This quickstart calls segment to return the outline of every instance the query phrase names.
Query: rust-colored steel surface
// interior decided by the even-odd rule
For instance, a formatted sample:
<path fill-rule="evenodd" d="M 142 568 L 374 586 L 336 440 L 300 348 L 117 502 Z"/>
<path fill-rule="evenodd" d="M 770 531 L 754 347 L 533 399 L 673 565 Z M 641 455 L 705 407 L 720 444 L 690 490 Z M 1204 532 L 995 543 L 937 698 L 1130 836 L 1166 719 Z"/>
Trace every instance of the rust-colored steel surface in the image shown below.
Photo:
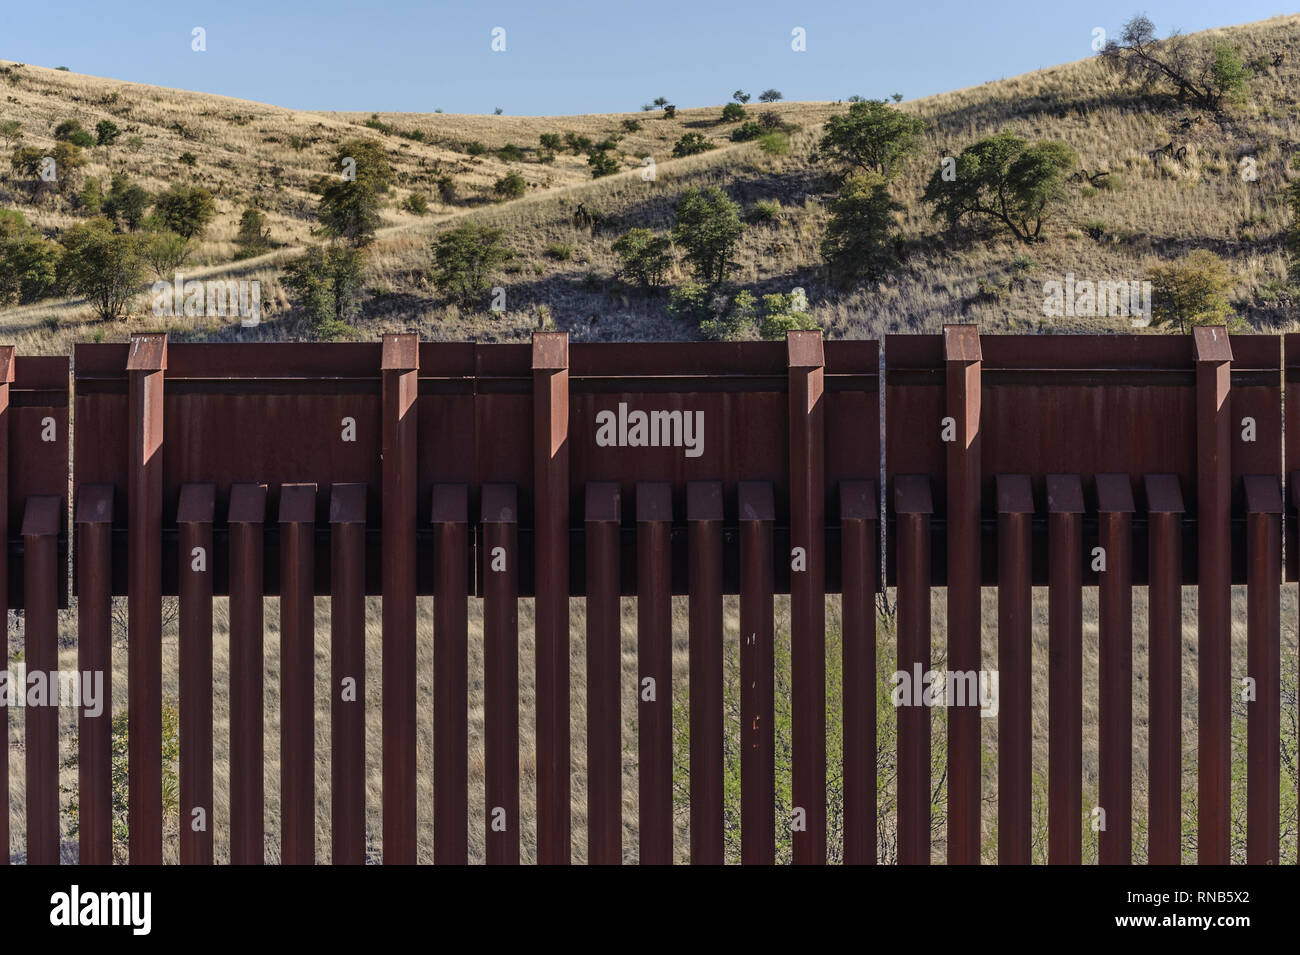
<path fill-rule="evenodd" d="M 466 862 L 480 823 L 486 862 L 566 864 L 573 857 L 570 600 L 585 599 L 585 787 L 588 861 L 618 865 L 630 849 L 645 863 L 931 862 L 936 778 L 947 780 L 946 860 L 1005 863 L 1033 862 L 1033 713 L 1048 711 L 1047 862 L 1078 863 L 1090 825 L 1105 864 L 1132 861 L 1134 640 L 1147 638 L 1148 859 L 1173 864 L 1182 858 L 1182 588 L 1197 586 L 1197 859 L 1231 859 L 1231 587 L 1246 585 L 1248 861 L 1278 862 L 1281 692 L 1280 583 L 1300 578 L 1294 516 L 1300 497 L 1300 439 L 1283 446 L 1283 422 L 1300 435 L 1300 339 L 1197 329 L 1193 336 L 988 336 L 955 324 L 939 335 L 828 342 L 802 331 L 783 342 L 593 345 L 546 332 L 529 344 L 420 343 L 412 334 L 353 344 L 169 344 L 161 334 L 76 347 L 70 436 L 68 360 L 0 355 L 1 602 L 22 609 L 28 667 L 57 668 L 56 610 L 64 604 L 69 500 L 75 502 L 78 667 L 111 681 L 113 598 L 127 598 L 130 861 L 161 860 L 162 598 L 177 596 L 179 612 L 181 862 L 210 864 L 221 846 L 238 865 L 264 862 L 265 599 L 280 600 L 278 859 L 315 862 L 315 597 L 330 598 L 330 862 L 409 861 Z M 112 860 L 110 708 L 78 717 L 81 861 Z M 28 860 L 58 861 L 58 720 L 37 706 L 26 711 Z M 876 784 L 877 604 L 896 608 L 897 820 L 880 820 Z M 470 694 L 477 683 L 469 598 L 482 598 L 484 818 L 470 819 Z M 1083 798 L 1083 641 L 1097 625 L 1099 804 Z M 230 598 L 230 712 L 213 714 L 213 604 Z M 840 628 L 842 753 L 827 761 L 827 626 Z M 520 607 L 533 599 L 534 734 L 520 733 Z M 996 838 L 983 818 L 982 720 L 998 724 Z M 230 726 L 229 818 L 214 818 L 214 722 Z M 381 738 L 366 739 L 366 668 L 383 672 Z M 625 834 L 625 728 L 635 721 L 636 820 Z M 416 700 L 427 685 L 433 699 L 432 762 L 419 762 Z M 738 685 L 728 690 L 727 594 L 738 597 Z M 420 839 L 418 773 L 432 773 L 433 837 Z M 948 706 L 945 765 L 933 765 L 932 707 Z M 382 598 L 382 636 L 368 660 L 365 598 Z M 382 752 L 382 795 L 364 787 L 367 748 Z M 1134 587 L 1148 588 L 1148 633 L 1133 633 Z M 981 628 L 983 587 L 997 588 L 997 634 Z M 932 635 L 932 587 L 945 588 L 946 635 Z M 1049 621 L 1035 632 L 1032 588 L 1048 587 Z M 1033 644 L 1048 647 L 1045 683 L 1032 679 Z M 636 635 L 622 633 L 623 599 L 636 598 Z M 689 680 L 689 705 L 673 708 L 675 672 Z M 1085 588 L 1099 588 L 1097 620 L 1085 619 Z M 417 669 L 422 641 L 432 644 L 432 679 Z M 777 772 L 790 772 L 790 805 L 778 802 Z M 382 829 L 367 828 L 367 798 L 379 801 Z M 10 827 L 6 785 L 0 785 L 0 837 Z M 425 633 L 417 610 L 430 600 L 433 626 Z M 622 704 L 634 668 L 635 712 Z M 725 761 L 738 752 L 737 790 Z M 998 672 L 984 669 L 994 637 Z M 789 630 L 777 621 L 788 594 Z M 776 718 L 791 713 L 788 740 Z"/>

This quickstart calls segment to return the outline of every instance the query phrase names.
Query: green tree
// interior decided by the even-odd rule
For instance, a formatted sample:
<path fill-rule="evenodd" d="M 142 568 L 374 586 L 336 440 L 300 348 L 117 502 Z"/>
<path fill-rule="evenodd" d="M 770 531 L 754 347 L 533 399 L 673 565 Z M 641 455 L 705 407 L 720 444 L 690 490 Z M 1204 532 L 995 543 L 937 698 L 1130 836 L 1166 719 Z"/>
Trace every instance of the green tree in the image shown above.
<path fill-rule="evenodd" d="M 910 115 L 881 100 L 865 100 L 852 103 L 847 114 L 832 116 L 824 125 L 824 134 L 819 145 L 819 154 L 824 158 L 840 162 L 852 169 L 890 176 L 900 160 L 918 149 L 921 136 L 927 127 L 924 120 Z"/>
<path fill-rule="evenodd" d="M 774 103 L 783 99 L 783 95 L 780 91 L 770 88 L 759 94 L 759 101 L 765 103 Z"/>
<path fill-rule="evenodd" d="M 792 293 L 781 293 L 767 294 L 763 296 L 763 316 L 759 328 L 761 337 L 768 340 L 783 340 L 789 330 L 815 330 L 820 327 L 815 320 L 807 311 L 807 299 L 801 288 Z"/>
<path fill-rule="evenodd" d="M 57 291 L 57 268 L 61 251 L 58 245 L 45 238 L 27 223 L 22 214 L 16 211 L 0 210 L 0 305 L 16 302 L 26 304 L 46 297 Z"/>
<path fill-rule="evenodd" d="M 144 257 L 158 279 L 170 278 L 174 273 L 186 260 L 191 250 L 188 239 L 171 231 L 157 231 L 146 236 L 142 251 Z"/>
<path fill-rule="evenodd" d="M 343 240 L 357 248 L 370 244 L 380 224 L 379 208 L 380 196 L 388 191 L 392 170 L 382 145 L 370 139 L 351 139 L 340 144 L 333 157 L 334 167 L 340 171 L 341 178 L 325 186 L 318 208 L 318 217 L 327 236 Z"/>
<path fill-rule="evenodd" d="M 364 250 L 341 244 L 333 244 L 326 246 L 312 246 L 304 255 L 285 266 L 282 278 L 283 283 L 292 293 L 295 305 L 306 310 L 316 335 L 323 339 L 338 337 L 350 331 L 349 320 L 358 313 L 367 257 Z"/>
<path fill-rule="evenodd" d="M 1177 261 L 1152 268 L 1148 277 L 1152 284 L 1152 323 L 1158 325 L 1170 324 L 1185 334 L 1194 326 L 1228 324 L 1235 317 L 1230 298 L 1234 285 L 1233 278 L 1226 262 L 1208 250 L 1196 248 Z"/>
<path fill-rule="evenodd" d="M 742 105 L 749 102 L 751 98 L 750 94 L 749 94 L 742 89 L 737 89 L 732 95 L 732 99 L 736 102 Z"/>
<path fill-rule="evenodd" d="M 62 236 L 63 253 L 58 266 L 59 284 L 70 293 L 84 296 L 90 300 L 99 318 L 105 321 L 123 316 L 144 276 L 144 241 L 137 236 L 115 232 L 111 223 L 103 217 L 70 227 Z"/>
<path fill-rule="evenodd" d="M 215 202 L 211 193 L 205 187 L 176 185 L 155 197 L 153 204 L 156 218 L 160 228 L 174 232 L 187 239 L 201 236 L 216 214 Z"/>
<path fill-rule="evenodd" d="M 746 114 L 743 105 L 737 102 L 731 102 L 726 104 L 723 108 L 721 116 L 721 122 L 726 123 L 743 121 Z"/>
<path fill-rule="evenodd" d="M 539 136 L 539 141 L 541 148 L 551 152 L 558 152 L 563 146 L 563 142 L 562 138 L 559 134 L 549 133 L 544 133 Z"/>
<path fill-rule="evenodd" d="M 502 229 L 467 222 L 443 234 L 433 244 L 433 279 L 438 286 L 467 306 L 480 299 L 490 286 L 491 276 L 499 266 L 511 257 L 511 252 L 504 242 Z"/>
<path fill-rule="evenodd" d="M 128 231 L 134 231 L 143 219 L 150 200 L 148 193 L 141 187 L 132 183 L 124 173 L 115 173 L 112 178 L 109 192 L 102 202 L 101 211 L 116 225 L 125 226 Z"/>
<path fill-rule="evenodd" d="M 685 250 L 685 257 L 701 281 L 720 285 L 725 279 L 744 228 L 740 218 L 740 209 L 718 186 L 706 189 L 689 188 L 683 194 L 676 208 L 676 222 L 673 232 L 674 241 Z"/>
<path fill-rule="evenodd" d="M 934 172 L 922 198 L 935 206 L 934 214 L 947 220 L 950 227 L 954 227 L 967 217 L 983 216 L 1000 222 L 1022 242 L 1031 243 L 1040 238 L 1043 223 L 1064 197 L 1067 174 L 1078 165 L 1078 158 L 1073 149 L 1063 142 L 1044 141 L 1034 145 L 1011 133 L 1001 133 L 971 145 L 961 152 L 953 169 L 942 167 Z"/>
<path fill-rule="evenodd" d="M 832 282 L 844 286 L 863 279 L 877 279 L 884 273 L 891 263 L 898 215 L 905 208 L 892 197 L 885 179 L 878 174 L 868 173 L 850 177 L 844 184 L 838 196 L 829 205 L 831 215 L 821 247 L 821 252 L 828 265 Z"/>
<path fill-rule="evenodd" d="M 666 272 L 672 263 L 671 240 L 667 235 L 657 235 L 648 228 L 634 228 L 614 242 L 612 248 L 620 260 L 620 272 L 638 283 L 643 289 L 652 290 L 662 285 Z"/>
<path fill-rule="evenodd" d="M 1250 73 L 1234 47 L 1222 42 L 1208 45 L 1175 32 L 1163 40 L 1157 38 L 1154 23 L 1144 15 L 1137 15 L 1124 25 L 1119 39 L 1108 42 L 1099 54 L 1107 65 L 1128 80 L 1138 83 L 1144 89 L 1171 87 L 1180 102 L 1189 102 L 1200 108 L 1216 112 L 1225 99 L 1237 99 L 1245 92 Z"/>

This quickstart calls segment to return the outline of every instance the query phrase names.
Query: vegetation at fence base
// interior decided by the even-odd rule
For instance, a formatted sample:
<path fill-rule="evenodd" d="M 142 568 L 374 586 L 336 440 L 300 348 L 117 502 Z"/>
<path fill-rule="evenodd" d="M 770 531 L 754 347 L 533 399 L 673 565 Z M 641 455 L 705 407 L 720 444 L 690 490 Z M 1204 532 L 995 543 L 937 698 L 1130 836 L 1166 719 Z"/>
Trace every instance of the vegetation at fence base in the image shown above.
<path fill-rule="evenodd" d="M 113 860 L 115 864 L 126 864 L 129 858 L 129 726 L 128 711 L 123 709 L 112 715 L 110 733 L 111 823 Z M 162 816 L 165 838 L 177 834 L 179 823 L 179 709 L 175 700 L 164 700 L 161 711 L 162 742 L 161 761 Z M 66 836 L 76 837 L 80 829 L 80 787 L 74 783 L 61 785 L 61 791 L 68 799 L 63 809 Z M 70 750 L 61 765 L 64 770 L 76 770 L 78 766 L 78 734 L 70 734 L 68 738 Z"/>
<path fill-rule="evenodd" d="M 897 847 L 895 783 L 897 771 L 897 713 L 890 700 L 890 677 L 897 665 L 889 620 L 883 619 L 877 632 L 876 701 L 877 830 L 880 861 L 897 863 Z M 793 756 L 792 664 L 789 631 L 777 630 L 774 648 L 775 814 L 776 863 L 785 864 L 792 862 L 792 778 Z M 843 737 L 843 703 L 842 630 L 828 623 L 826 634 L 826 678 L 827 820 L 828 862 L 843 862 L 844 800 L 842 769 Z M 741 688 L 738 653 L 734 647 L 724 657 L 723 829 L 725 861 L 731 865 L 741 861 L 742 830 L 741 807 Z M 690 744 L 689 687 L 674 691 L 674 811 L 680 825 L 688 824 L 690 804 L 689 753 Z M 931 778 L 933 782 L 930 802 L 932 840 L 943 840 L 946 824 L 946 716 L 940 707 L 932 712 Z M 942 666 L 938 656 L 934 666 Z"/>

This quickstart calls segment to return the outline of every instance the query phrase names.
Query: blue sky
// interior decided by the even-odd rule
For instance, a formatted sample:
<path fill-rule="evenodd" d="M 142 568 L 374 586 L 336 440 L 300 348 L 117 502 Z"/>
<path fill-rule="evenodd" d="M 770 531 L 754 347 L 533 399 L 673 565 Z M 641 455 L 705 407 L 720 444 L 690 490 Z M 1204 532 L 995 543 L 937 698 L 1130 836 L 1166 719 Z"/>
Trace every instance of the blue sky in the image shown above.
<path fill-rule="evenodd" d="M 629 111 L 661 95 L 682 107 L 722 103 L 739 86 L 754 94 L 773 86 L 790 99 L 823 100 L 902 93 L 908 98 L 968 86 L 1091 55 L 1094 27 L 1114 32 L 1136 11 L 1148 13 L 1162 37 L 1173 26 L 1189 32 L 1292 13 L 1277 0 L 1081 2 L 989 0 L 929 2 L 652 0 L 535 0 L 528 2 L 377 0 L 225 0 L 221 2 L 68 0 L 56 4 L 21 0 L 0 0 L 0 58 L 125 80 L 227 95 L 302 109 L 491 113 L 496 106 L 515 116 Z M 191 50 L 193 28 L 206 30 L 206 51 Z M 492 51 L 493 28 L 505 28 L 505 51 Z M 805 30 L 806 51 L 792 51 L 792 30 Z"/>

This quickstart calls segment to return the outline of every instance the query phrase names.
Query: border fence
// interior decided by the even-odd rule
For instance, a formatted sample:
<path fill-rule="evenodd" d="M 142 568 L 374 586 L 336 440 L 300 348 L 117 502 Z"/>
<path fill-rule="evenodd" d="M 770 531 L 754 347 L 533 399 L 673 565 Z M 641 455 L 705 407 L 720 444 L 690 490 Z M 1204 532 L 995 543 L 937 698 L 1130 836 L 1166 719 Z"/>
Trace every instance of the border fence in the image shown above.
<path fill-rule="evenodd" d="M 314 598 L 329 597 L 331 859 L 365 862 L 365 751 L 382 746 L 382 847 L 386 864 L 416 861 L 417 602 L 432 595 L 434 856 L 437 863 L 467 862 L 467 605 L 483 599 L 487 862 L 520 861 L 519 602 L 534 598 L 537 860 L 571 861 L 570 752 L 586 746 L 589 862 L 620 863 L 623 849 L 620 598 L 636 597 L 637 773 L 641 862 L 673 862 L 672 597 L 689 597 L 690 861 L 723 862 L 723 597 L 739 595 L 742 861 L 775 861 L 774 595 L 790 595 L 793 806 L 805 823 L 792 832 L 794 862 L 827 860 L 826 596 L 843 595 L 843 860 L 876 862 L 876 594 L 896 587 L 898 671 L 930 671 L 932 588 L 947 596 L 947 667 L 961 673 L 981 670 L 981 588 L 997 589 L 997 856 L 1002 863 L 1030 862 L 1032 698 L 1048 692 L 1048 851 L 1050 863 L 1080 863 L 1083 834 L 1083 587 L 1099 588 L 1100 862 L 1132 861 L 1133 587 L 1149 588 L 1149 862 L 1178 863 L 1182 822 L 1182 587 L 1197 587 L 1197 852 L 1200 863 L 1229 862 L 1232 585 L 1247 586 L 1248 673 L 1259 689 L 1248 710 L 1248 862 L 1279 862 L 1281 579 L 1298 580 L 1295 522 L 1287 522 L 1283 568 L 1284 474 L 1300 487 L 1300 440 L 1283 447 L 1283 420 L 1300 425 L 1300 336 L 1228 335 L 1223 328 L 1197 328 L 1191 336 L 988 336 L 955 324 L 940 335 L 823 342 L 819 332 L 791 332 L 784 343 L 570 344 L 565 333 L 537 333 L 529 344 L 420 343 L 414 334 L 348 344 L 169 344 L 164 334 L 76 347 L 73 359 L 0 356 L 1 602 L 22 611 L 27 669 L 58 669 L 58 610 L 75 594 L 78 670 L 111 673 L 112 598 L 128 602 L 129 859 L 138 865 L 162 862 L 162 597 L 179 598 L 180 861 L 213 862 L 213 825 L 187 825 L 195 810 L 213 817 L 213 599 L 230 600 L 230 731 L 231 862 L 263 862 L 263 598 L 280 598 L 281 858 L 286 864 L 315 862 Z M 980 862 L 981 757 L 979 709 L 955 705 L 947 717 L 947 855 L 952 864 Z M 897 765 L 898 861 L 930 861 L 931 715 L 920 705 L 899 707 Z M 27 860 L 57 864 L 60 850 L 57 709 L 25 706 Z M 79 860 L 112 862 L 110 715 L 82 713 L 78 723 Z M 364 735 L 366 597 L 382 596 L 382 739 Z M 570 597 L 586 600 L 586 739 L 570 739 Z M 1049 588 L 1048 686 L 1031 681 L 1032 587 Z M 8 731 L 0 761 L 0 845 L 9 846 Z"/>

